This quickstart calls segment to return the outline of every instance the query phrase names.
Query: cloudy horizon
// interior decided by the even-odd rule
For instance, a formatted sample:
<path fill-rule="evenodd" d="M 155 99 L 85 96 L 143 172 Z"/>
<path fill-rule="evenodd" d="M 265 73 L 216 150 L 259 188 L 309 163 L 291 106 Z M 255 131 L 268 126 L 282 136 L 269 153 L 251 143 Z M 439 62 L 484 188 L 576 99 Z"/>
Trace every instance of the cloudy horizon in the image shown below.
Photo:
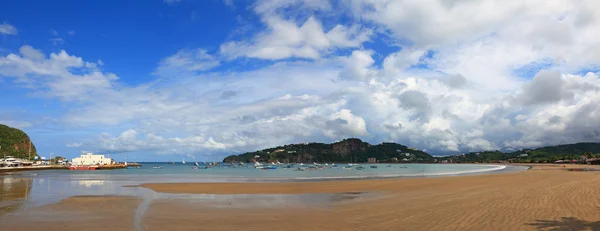
<path fill-rule="evenodd" d="M 311 142 L 331 142 L 354 136 L 370 143 L 395 142 L 439 155 L 488 150 L 509 150 L 581 142 L 598 142 L 600 137 L 600 29 L 600 17 L 593 10 L 600 7 L 599 1 L 497 1 L 312 0 L 232 1 L 156 0 L 117 8 L 113 13 L 97 14 L 114 9 L 107 3 L 65 2 L 32 10 L 43 20 L 32 21 L 22 12 L 29 12 L 27 1 L 0 4 L 0 123 L 22 129 L 32 137 L 41 156 L 53 154 L 73 157 L 84 151 L 124 153 L 139 160 L 174 160 L 185 156 L 202 160 L 218 160 L 229 155 L 292 143 Z"/>

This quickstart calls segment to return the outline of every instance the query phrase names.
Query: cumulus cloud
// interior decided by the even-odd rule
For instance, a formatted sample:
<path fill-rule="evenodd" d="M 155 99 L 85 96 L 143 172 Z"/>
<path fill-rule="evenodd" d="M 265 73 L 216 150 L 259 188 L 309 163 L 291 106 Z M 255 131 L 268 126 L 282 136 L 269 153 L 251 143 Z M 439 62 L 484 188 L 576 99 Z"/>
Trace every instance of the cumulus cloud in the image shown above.
<path fill-rule="evenodd" d="M 82 148 L 124 152 L 147 151 L 159 153 L 234 153 L 290 143 L 313 141 L 329 142 L 348 137 L 358 137 L 370 142 L 392 141 L 427 150 L 435 154 L 485 150 L 529 148 L 537 146 L 599 140 L 600 134 L 600 79 L 597 72 L 600 61 L 598 41 L 598 17 L 590 9 L 597 9 L 597 1 L 553 1 L 544 3 L 481 1 L 402 1 L 344 0 L 340 6 L 331 1 L 285 0 L 281 1 L 259 1 L 250 8 L 265 26 L 244 40 L 225 41 L 219 45 L 218 56 L 203 49 L 183 49 L 159 61 L 154 73 L 160 77 L 178 76 L 169 82 L 155 81 L 134 86 L 120 85 L 116 75 L 100 71 L 101 61 L 90 62 L 62 51 L 48 55 L 30 46 L 22 46 L 18 54 L 10 54 L 0 58 L 0 75 L 41 95 L 84 105 L 71 108 L 61 116 L 61 121 L 71 127 L 104 131 L 92 140 L 75 140 Z M 264 59 L 259 67 L 237 71 L 222 71 L 216 67 L 239 64 L 238 58 Z M 350 21 L 336 18 L 352 17 Z M 528 74 L 521 73 L 526 67 Z"/>
<path fill-rule="evenodd" d="M 16 27 L 5 22 L 1 24 L 0 25 L 0 34 L 11 35 L 15 35 L 17 34 L 17 30 Z"/>
<path fill-rule="evenodd" d="M 20 54 L 9 54 L 4 57 L 0 57 L 0 76 L 4 76 L 25 87 L 37 90 L 37 94 L 50 97 L 57 97 L 66 100 L 88 100 L 95 96 L 110 89 L 114 80 L 118 79 L 117 76 L 111 73 L 104 73 L 97 69 L 95 63 L 83 61 L 82 58 L 70 55 L 63 50 L 58 53 L 52 53 L 47 57 L 40 51 L 28 45 L 24 45 L 19 50 Z"/>
<path fill-rule="evenodd" d="M 572 97 L 573 95 L 571 92 L 564 88 L 565 83 L 561 75 L 558 71 L 541 71 L 524 87 L 524 91 L 522 99 L 524 103 L 528 105 L 542 103 L 553 103 L 565 99 Z"/>
<path fill-rule="evenodd" d="M 324 29 L 321 23 L 314 17 L 310 17 L 299 26 L 294 20 L 287 20 L 275 14 L 268 14 L 263 16 L 263 20 L 268 29 L 258 34 L 248 41 L 231 41 L 224 43 L 220 46 L 220 53 L 224 56 L 233 59 L 240 57 L 245 57 L 274 60 L 296 57 L 298 58 L 317 59 L 337 49 L 350 48 L 358 47 L 370 37 L 371 31 L 356 25 L 350 27 L 339 24 L 328 30 Z"/>

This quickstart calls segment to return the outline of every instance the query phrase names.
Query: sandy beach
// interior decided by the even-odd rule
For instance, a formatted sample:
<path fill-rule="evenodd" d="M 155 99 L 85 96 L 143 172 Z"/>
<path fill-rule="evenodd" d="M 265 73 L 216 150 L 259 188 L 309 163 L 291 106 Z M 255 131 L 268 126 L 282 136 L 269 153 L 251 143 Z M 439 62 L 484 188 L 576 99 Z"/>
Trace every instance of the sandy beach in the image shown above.
<path fill-rule="evenodd" d="M 565 171 L 570 167 L 590 167 L 586 166 L 539 165 L 530 170 L 500 174 L 430 178 L 314 182 L 282 183 L 188 183 L 146 184 L 141 186 L 160 193 L 172 193 L 176 195 L 200 194 L 245 195 L 252 202 L 252 195 L 277 194 L 290 195 L 338 195 L 337 199 L 326 202 L 314 202 L 281 204 L 279 200 L 272 199 L 272 205 L 265 206 L 261 205 L 240 206 L 244 200 L 221 201 L 218 206 L 208 203 L 198 203 L 184 198 L 157 198 L 151 202 L 141 218 L 136 220 L 135 215 L 141 203 L 138 197 L 80 197 L 67 199 L 59 203 L 35 208 L 20 214 L 0 216 L 0 230 L 62 230 L 93 226 L 85 230 L 104 230 L 106 224 L 111 224 L 110 230 L 294 230 L 600 230 L 600 171 Z M 369 192 L 375 196 L 361 197 L 361 192 Z M 24 229 L 19 224 L 30 220 Z M 71 213 L 73 216 L 60 216 Z"/>

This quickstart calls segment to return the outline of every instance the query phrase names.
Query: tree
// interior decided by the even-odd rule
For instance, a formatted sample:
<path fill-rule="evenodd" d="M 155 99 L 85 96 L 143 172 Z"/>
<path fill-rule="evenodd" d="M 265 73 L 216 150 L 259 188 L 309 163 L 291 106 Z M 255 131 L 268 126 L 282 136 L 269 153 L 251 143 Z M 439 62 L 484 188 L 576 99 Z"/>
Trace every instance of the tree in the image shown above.
<path fill-rule="evenodd" d="M 53 164 L 57 164 L 60 160 L 65 160 L 67 159 L 61 156 L 57 156 L 55 157 L 51 160 L 50 160 Z"/>

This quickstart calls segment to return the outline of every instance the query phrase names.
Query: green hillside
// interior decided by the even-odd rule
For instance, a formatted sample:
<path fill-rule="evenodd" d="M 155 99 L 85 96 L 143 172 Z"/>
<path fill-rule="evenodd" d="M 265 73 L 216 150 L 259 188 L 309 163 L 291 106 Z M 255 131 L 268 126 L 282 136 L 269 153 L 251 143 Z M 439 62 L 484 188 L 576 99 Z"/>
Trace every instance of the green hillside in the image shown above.
<path fill-rule="evenodd" d="M 33 159 L 37 154 L 35 146 L 32 142 L 30 146 L 30 140 L 28 135 L 21 130 L 4 125 L 0 124 L 0 158 L 2 158 L 6 155 L 7 156 L 13 156 L 19 158 L 27 159 L 29 155 L 29 150 L 31 150 L 31 158 Z"/>
<path fill-rule="evenodd" d="M 268 162 L 279 161 L 285 163 L 306 163 L 317 162 L 319 163 L 332 162 L 344 163 L 349 162 L 367 162 L 368 158 L 375 158 L 380 162 L 422 162 L 426 163 L 435 161 L 432 156 L 422 151 L 410 148 L 401 144 L 391 143 L 383 143 L 376 145 L 372 145 L 356 138 L 351 138 L 338 142 L 329 144 L 321 143 L 313 143 L 293 144 L 275 147 L 253 152 L 249 152 L 238 155 L 227 156 L 222 162 L 252 162 L 253 159 L 262 162 Z"/>
<path fill-rule="evenodd" d="M 578 160 L 585 156 L 589 158 L 594 157 L 600 157 L 600 143 L 593 143 L 580 143 L 551 146 L 542 147 L 534 149 L 525 149 L 518 151 L 512 152 L 488 151 L 467 153 L 439 158 L 442 160 L 447 160 L 456 163 L 470 163 L 477 162 L 484 163 L 488 162 L 509 161 L 526 163 L 537 162 L 553 162 L 557 160 Z"/>

